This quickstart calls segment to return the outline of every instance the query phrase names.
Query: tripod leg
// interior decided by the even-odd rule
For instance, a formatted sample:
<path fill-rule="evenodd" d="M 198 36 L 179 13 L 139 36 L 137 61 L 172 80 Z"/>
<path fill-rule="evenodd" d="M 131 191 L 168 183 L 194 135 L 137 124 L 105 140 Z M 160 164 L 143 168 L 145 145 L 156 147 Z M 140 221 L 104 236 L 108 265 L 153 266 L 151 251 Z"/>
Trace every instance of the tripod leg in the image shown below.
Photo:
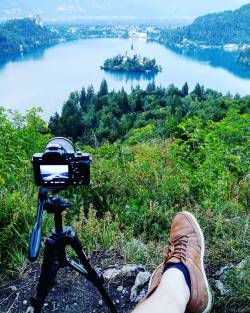
<path fill-rule="evenodd" d="M 46 242 L 43 261 L 42 268 L 39 281 L 37 288 L 37 291 L 36 296 L 31 298 L 31 304 L 34 308 L 34 312 L 36 313 L 40 313 L 43 306 L 46 298 L 50 290 L 53 286 L 55 283 L 56 276 L 58 271 L 60 267 L 60 265 L 56 258 L 53 243 L 51 243 L 49 239 Z"/>
<path fill-rule="evenodd" d="M 70 243 L 71 246 L 78 256 L 84 268 L 82 271 L 83 272 L 79 271 L 79 267 L 75 265 L 71 262 L 69 265 L 82 274 L 90 281 L 94 284 L 94 285 L 99 291 L 106 303 L 109 308 L 111 313 L 118 313 L 118 312 L 113 302 L 107 292 L 107 291 L 103 285 L 104 281 L 102 275 L 99 275 L 92 266 L 89 261 L 83 250 L 82 246 L 78 238 L 75 236 L 76 237 L 72 237 L 72 239 Z M 86 270 L 87 274 L 84 274 L 84 269 Z"/>

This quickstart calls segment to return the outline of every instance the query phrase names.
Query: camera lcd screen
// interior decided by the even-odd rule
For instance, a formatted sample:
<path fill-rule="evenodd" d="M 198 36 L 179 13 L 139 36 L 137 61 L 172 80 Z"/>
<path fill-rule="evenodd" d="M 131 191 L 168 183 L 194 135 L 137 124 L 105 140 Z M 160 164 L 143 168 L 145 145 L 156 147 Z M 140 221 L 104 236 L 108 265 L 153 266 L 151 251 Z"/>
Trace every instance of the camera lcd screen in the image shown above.
<path fill-rule="evenodd" d="M 40 165 L 40 171 L 42 179 L 45 184 L 63 184 L 67 182 L 69 178 L 69 169 L 68 165 Z"/>

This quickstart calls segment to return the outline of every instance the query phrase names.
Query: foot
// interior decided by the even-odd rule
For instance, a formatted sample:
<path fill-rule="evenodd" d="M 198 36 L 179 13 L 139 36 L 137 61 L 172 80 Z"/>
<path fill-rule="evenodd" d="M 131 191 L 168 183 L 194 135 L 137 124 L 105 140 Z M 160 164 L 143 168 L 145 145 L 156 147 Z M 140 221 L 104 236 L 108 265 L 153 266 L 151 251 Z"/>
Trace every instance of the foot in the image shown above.
<path fill-rule="evenodd" d="M 173 221 L 169 240 L 169 244 L 166 250 L 166 260 L 156 269 L 151 278 L 148 292 L 145 298 L 147 298 L 155 291 L 159 284 L 163 275 L 165 266 L 169 263 L 183 263 L 186 267 L 189 273 L 191 282 L 191 293 L 189 302 L 187 306 L 187 312 L 192 313 L 206 313 L 210 311 L 212 302 L 212 297 L 209 289 L 204 267 L 204 260 L 203 262 L 205 246 L 203 233 L 198 223 L 193 215 L 188 212 L 181 212 L 176 215 Z"/>

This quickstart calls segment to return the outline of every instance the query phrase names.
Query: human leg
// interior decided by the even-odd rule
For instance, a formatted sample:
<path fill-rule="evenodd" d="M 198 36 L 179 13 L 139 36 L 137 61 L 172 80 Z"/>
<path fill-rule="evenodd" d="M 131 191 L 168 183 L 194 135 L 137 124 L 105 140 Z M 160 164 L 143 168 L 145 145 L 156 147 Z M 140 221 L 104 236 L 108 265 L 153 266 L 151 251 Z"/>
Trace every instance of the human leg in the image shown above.
<path fill-rule="evenodd" d="M 144 301 L 135 309 L 134 313 L 180 313 L 185 311 L 186 308 L 189 313 L 206 313 L 210 311 L 212 300 L 211 295 L 209 291 L 207 279 L 205 273 L 203 260 L 205 247 L 203 234 L 198 223 L 192 214 L 188 212 L 181 212 L 176 215 L 173 221 L 170 235 L 169 244 L 166 250 L 166 259 L 154 272 L 151 279 L 148 293 Z M 188 282 L 186 275 L 186 271 L 188 271 L 190 281 Z M 187 287 L 191 291 L 187 300 Z M 168 268 L 176 265 L 177 268 L 172 272 L 173 268 Z M 185 270 L 181 270 L 184 266 Z"/>
<path fill-rule="evenodd" d="M 190 297 L 190 292 L 183 275 L 178 269 L 172 268 L 164 273 L 162 277 L 161 281 L 156 291 L 147 299 L 142 303 L 138 305 L 133 313 L 184 313 L 188 302 Z"/>

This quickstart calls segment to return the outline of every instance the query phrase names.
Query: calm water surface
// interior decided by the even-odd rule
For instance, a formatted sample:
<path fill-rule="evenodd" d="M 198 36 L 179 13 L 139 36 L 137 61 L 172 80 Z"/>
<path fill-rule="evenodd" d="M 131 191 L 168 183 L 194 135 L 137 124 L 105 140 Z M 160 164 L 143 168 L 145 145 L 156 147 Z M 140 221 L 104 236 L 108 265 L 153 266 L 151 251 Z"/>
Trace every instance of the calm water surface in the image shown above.
<path fill-rule="evenodd" d="M 233 94 L 238 93 L 242 95 L 250 94 L 250 68 L 237 64 L 236 55 L 215 51 L 193 52 L 174 51 L 156 43 L 148 43 L 144 41 L 134 41 L 135 51 L 143 56 L 155 58 L 164 70 L 153 78 L 143 75 L 128 75 L 103 72 L 100 68 L 106 58 L 114 56 L 119 53 L 123 54 L 130 49 L 131 39 L 86 39 L 62 44 L 21 57 L 0 59 L 0 105 L 7 108 L 23 112 L 34 106 L 40 106 L 44 111 L 43 115 L 46 119 L 56 111 L 61 111 L 62 105 L 71 91 L 80 90 L 82 86 L 86 87 L 91 84 L 98 90 L 101 81 L 104 77 L 108 81 L 109 89 L 119 90 L 122 86 L 128 91 L 138 84 L 144 89 L 150 80 L 154 79 L 157 85 L 167 86 L 172 83 L 181 87 L 186 80 L 191 88 L 198 82 L 210 88 L 226 93 L 229 91 Z"/>

